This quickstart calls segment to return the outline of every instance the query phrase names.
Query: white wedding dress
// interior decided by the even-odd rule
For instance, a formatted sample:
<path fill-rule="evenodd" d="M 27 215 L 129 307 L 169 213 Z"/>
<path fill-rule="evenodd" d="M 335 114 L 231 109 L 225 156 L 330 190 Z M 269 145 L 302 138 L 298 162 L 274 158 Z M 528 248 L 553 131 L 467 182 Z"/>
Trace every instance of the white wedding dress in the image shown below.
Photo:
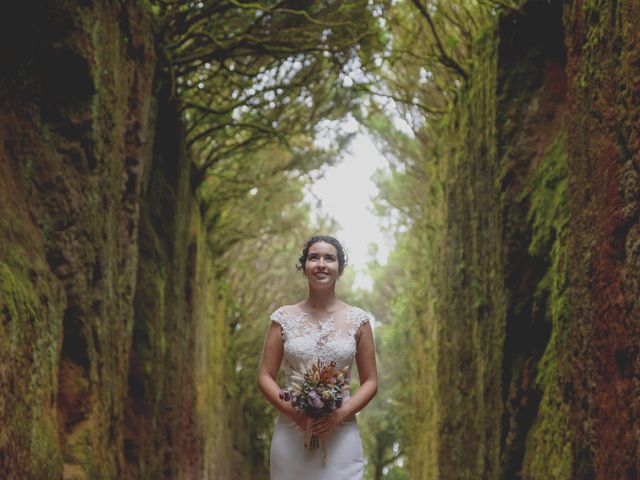
<path fill-rule="evenodd" d="M 354 415 L 347 419 L 330 433 L 322 438 L 326 452 L 326 462 L 323 461 L 324 449 L 308 450 L 304 448 L 304 433 L 287 415 L 280 415 L 277 420 L 271 444 L 270 457 L 271 480 L 356 480 L 364 478 L 364 462 L 362 444 Z M 356 351 L 355 335 L 360 326 L 369 321 L 369 315 L 362 309 L 354 307 L 330 316 L 317 316 L 302 312 L 295 306 L 280 307 L 269 317 L 281 326 L 284 345 L 284 355 L 283 364 L 286 388 L 290 385 L 292 372 L 303 372 L 313 363 L 319 359 L 324 362 L 335 361 L 338 368 L 352 365 Z"/>

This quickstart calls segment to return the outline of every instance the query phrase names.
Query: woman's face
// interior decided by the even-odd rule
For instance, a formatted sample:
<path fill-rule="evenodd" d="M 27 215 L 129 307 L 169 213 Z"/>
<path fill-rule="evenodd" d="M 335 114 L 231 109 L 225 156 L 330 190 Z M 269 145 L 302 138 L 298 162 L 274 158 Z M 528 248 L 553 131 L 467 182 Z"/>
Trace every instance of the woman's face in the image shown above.
<path fill-rule="evenodd" d="M 339 264 L 336 247 L 328 243 L 319 241 L 313 244 L 309 247 L 306 261 L 304 271 L 310 283 L 318 285 L 334 284 L 339 275 Z"/>

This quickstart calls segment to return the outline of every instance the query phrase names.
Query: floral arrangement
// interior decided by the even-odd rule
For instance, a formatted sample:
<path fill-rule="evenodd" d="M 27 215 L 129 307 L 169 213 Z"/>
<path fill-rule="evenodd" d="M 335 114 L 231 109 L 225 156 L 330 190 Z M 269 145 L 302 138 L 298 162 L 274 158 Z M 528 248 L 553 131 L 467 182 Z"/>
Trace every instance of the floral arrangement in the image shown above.
<path fill-rule="evenodd" d="M 343 393 L 348 387 L 348 366 L 338 370 L 334 361 L 326 363 L 319 360 L 310 366 L 304 374 L 294 372 L 291 377 L 292 382 L 289 388 L 280 392 L 280 400 L 290 401 L 295 408 L 302 411 L 311 419 L 317 419 L 329 414 L 342 405 L 343 401 Z M 311 434 L 311 420 L 307 425 L 307 431 L 305 437 L 305 447 L 309 449 L 319 448 L 319 437 Z"/>

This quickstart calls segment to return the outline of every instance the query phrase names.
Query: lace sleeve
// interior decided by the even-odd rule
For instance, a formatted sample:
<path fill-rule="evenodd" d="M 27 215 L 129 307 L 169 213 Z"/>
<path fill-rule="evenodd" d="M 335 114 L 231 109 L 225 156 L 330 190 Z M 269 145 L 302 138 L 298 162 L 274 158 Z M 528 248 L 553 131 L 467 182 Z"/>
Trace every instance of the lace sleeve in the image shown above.
<path fill-rule="evenodd" d="M 283 307 L 280 307 L 270 315 L 270 319 L 275 322 L 279 324 L 281 328 L 281 332 L 283 341 L 285 341 L 287 335 L 288 329 L 288 318 L 285 311 Z"/>
<path fill-rule="evenodd" d="M 370 314 L 363 310 L 359 308 L 355 308 L 350 312 L 351 314 L 349 320 L 349 331 L 350 335 L 354 335 L 362 325 L 366 323 L 370 323 L 371 318 Z"/>
<path fill-rule="evenodd" d="M 357 318 L 356 325 L 356 329 L 358 329 L 363 325 L 366 323 L 370 323 L 371 315 L 367 312 L 363 310 L 360 310 L 360 314 Z"/>

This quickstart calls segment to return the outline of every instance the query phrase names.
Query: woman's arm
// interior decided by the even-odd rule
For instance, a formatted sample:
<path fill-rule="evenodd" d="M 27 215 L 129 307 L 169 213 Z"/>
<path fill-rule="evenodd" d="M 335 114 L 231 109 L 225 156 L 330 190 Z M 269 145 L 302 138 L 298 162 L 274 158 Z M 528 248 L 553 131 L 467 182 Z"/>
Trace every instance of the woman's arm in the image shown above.
<path fill-rule="evenodd" d="M 281 327 L 277 322 L 272 321 L 265 338 L 264 346 L 259 369 L 258 380 L 259 389 L 265 397 L 277 410 L 290 417 L 304 430 L 307 420 L 305 415 L 294 408 L 290 402 L 281 401 L 279 397 L 280 389 L 276 381 L 277 376 L 284 354 L 284 349 L 281 331 Z"/>
<path fill-rule="evenodd" d="M 356 337 L 357 344 L 356 349 L 356 362 L 358 370 L 360 382 L 360 386 L 353 396 L 341 407 L 335 410 L 332 414 L 315 421 L 313 426 L 314 430 L 313 434 L 323 435 L 328 433 L 345 419 L 362 410 L 377 393 L 378 385 L 378 379 L 375 352 L 375 348 L 372 329 L 370 323 L 368 322 L 361 326 Z"/>

